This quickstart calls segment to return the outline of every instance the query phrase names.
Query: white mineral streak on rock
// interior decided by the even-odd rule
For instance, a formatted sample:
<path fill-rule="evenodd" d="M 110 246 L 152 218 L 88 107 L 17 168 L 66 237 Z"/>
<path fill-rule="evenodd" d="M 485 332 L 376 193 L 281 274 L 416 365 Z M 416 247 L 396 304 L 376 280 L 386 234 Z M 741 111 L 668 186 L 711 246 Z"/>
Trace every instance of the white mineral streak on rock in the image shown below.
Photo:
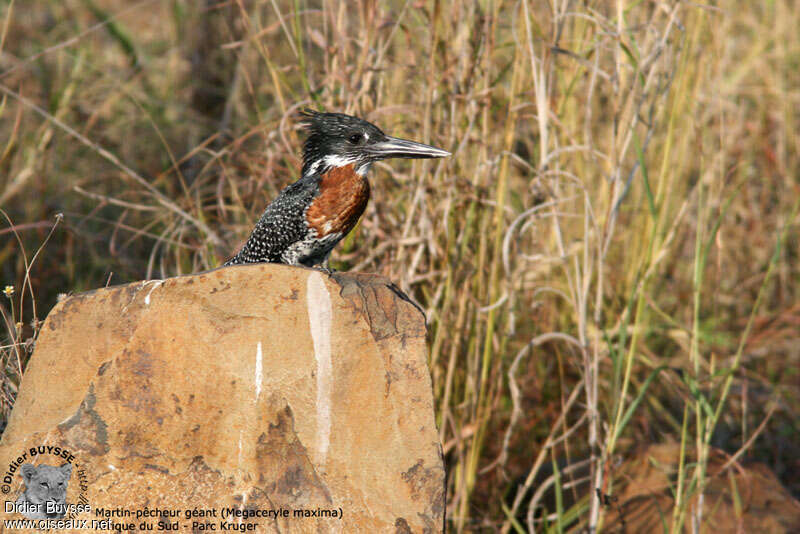
<path fill-rule="evenodd" d="M 255 385 L 255 401 L 257 404 L 259 396 L 262 390 L 263 374 L 262 344 L 260 340 L 257 344 L 256 352 L 255 373 L 254 381 Z"/>
<path fill-rule="evenodd" d="M 316 385 L 317 441 L 315 449 L 316 456 L 315 461 L 321 464 L 325 463 L 330 442 L 331 415 L 332 373 L 331 345 L 332 307 L 330 295 L 321 274 L 313 271 L 307 279 L 307 302 L 310 327 L 317 367 L 316 372 Z"/>
<path fill-rule="evenodd" d="M 148 305 L 150 304 L 150 298 L 153 291 L 161 285 L 163 284 L 163 280 L 150 280 L 145 282 L 143 286 L 144 288 L 148 285 L 152 284 L 153 286 L 148 293 L 145 298 L 145 304 Z"/>

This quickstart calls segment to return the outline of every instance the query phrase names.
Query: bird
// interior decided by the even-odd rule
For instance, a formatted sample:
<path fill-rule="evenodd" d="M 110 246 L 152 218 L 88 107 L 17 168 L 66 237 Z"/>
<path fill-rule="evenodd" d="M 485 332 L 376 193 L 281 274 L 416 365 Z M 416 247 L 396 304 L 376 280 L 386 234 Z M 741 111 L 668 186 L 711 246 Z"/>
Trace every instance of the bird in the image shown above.
<path fill-rule="evenodd" d="M 306 109 L 300 113 L 307 134 L 303 146 L 302 171 L 299 179 L 288 186 L 268 205 L 243 246 L 224 266 L 255 263 L 281 263 L 295 266 L 316 267 L 329 272 L 328 260 L 332 250 L 355 226 L 366 208 L 370 197 L 370 185 L 366 175 L 374 162 L 389 158 L 440 158 L 452 155 L 448 151 L 425 144 L 389 136 L 375 125 L 360 118 L 342 113 L 322 112 Z"/>

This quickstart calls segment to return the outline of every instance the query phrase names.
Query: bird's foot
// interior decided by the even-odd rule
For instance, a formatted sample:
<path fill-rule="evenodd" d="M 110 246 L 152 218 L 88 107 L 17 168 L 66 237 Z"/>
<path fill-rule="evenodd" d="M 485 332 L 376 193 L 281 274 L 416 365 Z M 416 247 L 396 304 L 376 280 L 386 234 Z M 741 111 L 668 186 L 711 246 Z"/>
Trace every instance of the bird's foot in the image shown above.
<path fill-rule="evenodd" d="M 317 265 L 317 268 L 326 274 L 330 276 L 336 272 L 336 270 L 330 267 L 329 262 L 329 255 L 326 256 L 321 263 Z"/>
<path fill-rule="evenodd" d="M 318 270 L 325 274 L 329 275 L 329 276 L 337 272 L 336 270 L 325 265 L 321 265 L 314 267 Z"/>

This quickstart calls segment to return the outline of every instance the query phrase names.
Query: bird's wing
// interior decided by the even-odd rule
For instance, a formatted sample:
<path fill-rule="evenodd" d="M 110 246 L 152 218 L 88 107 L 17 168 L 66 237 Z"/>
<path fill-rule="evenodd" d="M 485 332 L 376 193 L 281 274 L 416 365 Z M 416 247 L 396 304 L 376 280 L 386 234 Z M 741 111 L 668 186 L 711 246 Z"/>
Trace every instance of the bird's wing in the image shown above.
<path fill-rule="evenodd" d="M 306 176 L 288 186 L 268 205 L 244 246 L 237 256 L 242 263 L 259 262 L 279 262 L 282 254 L 287 248 L 298 241 L 305 239 L 308 233 L 308 227 L 305 220 L 305 211 L 319 191 L 319 176 Z"/>

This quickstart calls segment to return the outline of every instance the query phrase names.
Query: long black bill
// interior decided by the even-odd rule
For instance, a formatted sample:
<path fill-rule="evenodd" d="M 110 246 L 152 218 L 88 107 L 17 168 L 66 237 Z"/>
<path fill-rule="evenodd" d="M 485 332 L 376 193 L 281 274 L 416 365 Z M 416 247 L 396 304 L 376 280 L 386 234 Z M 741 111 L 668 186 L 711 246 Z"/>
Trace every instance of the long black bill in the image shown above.
<path fill-rule="evenodd" d="M 386 158 L 438 158 L 450 156 L 450 152 L 428 145 L 398 138 L 387 136 L 386 140 L 374 144 L 368 147 L 368 151 L 374 156 L 381 159 Z"/>

